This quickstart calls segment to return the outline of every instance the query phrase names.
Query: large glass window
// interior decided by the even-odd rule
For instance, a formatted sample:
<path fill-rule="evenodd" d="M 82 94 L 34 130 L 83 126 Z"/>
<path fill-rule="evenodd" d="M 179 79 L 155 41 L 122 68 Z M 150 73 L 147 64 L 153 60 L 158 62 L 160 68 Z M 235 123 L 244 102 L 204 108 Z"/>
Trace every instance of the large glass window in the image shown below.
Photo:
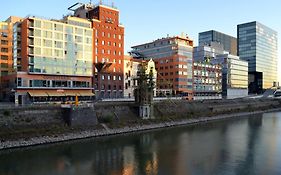
<path fill-rule="evenodd" d="M 63 34 L 61 33 L 54 33 L 55 39 L 59 40 L 63 40 Z"/>
<path fill-rule="evenodd" d="M 63 25 L 59 24 L 54 24 L 54 27 L 56 31 L 63 31 Z"/>
<path fill-rule="evenodd" d="M 52 47 L 52 40 L 48 40 L 44 39 L 43 42 L 43 46 L 50 47 Z"/>
<path fill-rule="evenodd" d="M 41 30 L 35 29 L 34 30 L 34 36 L 39 37 L 41 37 Z"/>
<path fill-rule="evenodd" d="M 53 30 L 53 23 L 45 21 L 43 23 L 43 28 L 49 30 Z"/>
<path fill-rule="evenodd" d="M 35 27 L 40 28 L 41 28 L 41 21 L 37 20 L 35 20 L 34 25 Z"/>
<path fill-rule="evenodd" d="M 34 45 L 37 46 L 41 46 L 41 39 L 38 38 L 34 38 Z"/>
<path fill-rule="evenodd" d="M 34 54 L 37 55 L 41 55 L 41 48 L 37 47 L 35 47 L 34 50 Z"/>

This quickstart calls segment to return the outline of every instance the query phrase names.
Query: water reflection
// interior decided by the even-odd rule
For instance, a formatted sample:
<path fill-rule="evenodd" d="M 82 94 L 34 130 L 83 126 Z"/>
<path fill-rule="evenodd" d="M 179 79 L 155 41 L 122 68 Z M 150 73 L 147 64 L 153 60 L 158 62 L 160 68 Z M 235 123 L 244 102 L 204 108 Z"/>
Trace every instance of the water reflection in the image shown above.
<path fill-rule="evenodd" d="M 0 152 L 0 175 L 66 175 L 82 174 L 85 175 L 130 175 L 134 174 L 145 175 L 167 175 L 216 174 L 231 175 L 237 174 L 241 175 L 262 174 L 281 174 L 281 139 L 279 134 L 281 131 L 281 113 L 271 113 L 252 117 L 211 123 L 194 126 L 175 128 L 130 135 L 78 141 L 72 143 L 38 147 L 10 152 L 4 151 Z"/>

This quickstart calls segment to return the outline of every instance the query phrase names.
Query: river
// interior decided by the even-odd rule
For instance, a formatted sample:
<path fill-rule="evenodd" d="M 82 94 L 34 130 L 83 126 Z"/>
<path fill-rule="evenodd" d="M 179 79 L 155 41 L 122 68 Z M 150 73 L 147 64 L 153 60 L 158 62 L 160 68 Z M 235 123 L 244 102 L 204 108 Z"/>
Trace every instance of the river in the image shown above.
<path fill-rule="evenodd" d="M 64 143 L 13 150 L 8 150 L 0 151 L 0 175 L 112 175 L 193 175 L 281 175 L 281 112 L 273 113 L 260 114 L 255 116 L 231 119 L 189 126 L 170 128 L 139 133 L 99 138 L 95 138 Z"/>

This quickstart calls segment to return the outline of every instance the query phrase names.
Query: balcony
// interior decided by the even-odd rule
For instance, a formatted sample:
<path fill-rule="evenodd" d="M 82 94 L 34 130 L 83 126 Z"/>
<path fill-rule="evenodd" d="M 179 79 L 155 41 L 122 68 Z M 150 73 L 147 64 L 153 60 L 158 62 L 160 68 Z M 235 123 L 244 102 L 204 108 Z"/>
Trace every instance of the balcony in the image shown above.
<path fill-rule="evenodd" d="M 30 46 L 33 47 L 34 45 L 34 40 L 33 39 L 29 39 L 28 44 L 30 48 Z"/>
<path fill-rule="evenodd" d="M 34 32 L 33 31 L 29 31 L 28 36 L 29 37 L 34 37 Z"/>
<path fill-rule="evenodd" d="M 33 49 L 29 49 L 28 52 L 29 55 L 34 55 L 34 49 L 32 48 Z"/>

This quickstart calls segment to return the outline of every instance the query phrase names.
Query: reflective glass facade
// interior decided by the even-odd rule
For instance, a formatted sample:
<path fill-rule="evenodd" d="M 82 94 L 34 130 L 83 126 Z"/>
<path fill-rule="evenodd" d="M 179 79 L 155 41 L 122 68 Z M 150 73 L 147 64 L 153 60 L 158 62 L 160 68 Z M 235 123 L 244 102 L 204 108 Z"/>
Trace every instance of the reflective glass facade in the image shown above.
<path fill-rule="evenodd" d="M 199 46 L 208 45 L 210 45 L 212 41 L 213 42 L 217 42 L 223 45 L 224 50 L 229 52 L 229 53 L 233 55 L 237 55 L 237 40 L 236 38 L 217 31 L 211 30 L 209 31 L 199 33 Z"/>
<path fill-rule="evenodd" d="M 66 23 L 40 19 L 38 18 L 29 18 L 28 21 L 28 69 L 29 73 L 51 74 L 54 75 L 92 76 L 93 57 L 92 54 L 92 36 L 93 30 L 91 27 L 91 23 L 87 21 L 83 22 L 78 19 L 74 18 L 68 18 Z M 85 25 L 78 25 L 83 24 Z"/>
<path fill-rule="evenodd" d="M 258 78 L 252 78 L 256 80 L 254 81 L 262 81 L 261 89 L 265 89 L 269 88 L 273 86 L 273 82 L 277 82 L 277 59 L 278 61 L 277 54 L 277 32 L 262 24 L 257 22 L 249 22 L 251 23 L 240 24 L 237 29 L 238 41 L 238 52 L 240 59 L 248 61 L 249 65 L 249 73 L 255 76 L 258 72 L 262 74 L 261 80 L 256 79 Z M 257 85 L 258 85 L 258 82 L 252 82 Z"/>
<path fill-rule="evenodd" d="M 226 92 L 230 89 L 244 89 L 247 94 L 248 90 L 248 62 L 240 59 L 238 58 L 240 57 L 228 54 L 221 54 L 216 56 L 216 59 L 213 60 L 214 63 L 221 64 L 222 66 L 222 88 L 223 92 L 222 93 L 224 97 L 226 97 L 228 93 Z"/>

